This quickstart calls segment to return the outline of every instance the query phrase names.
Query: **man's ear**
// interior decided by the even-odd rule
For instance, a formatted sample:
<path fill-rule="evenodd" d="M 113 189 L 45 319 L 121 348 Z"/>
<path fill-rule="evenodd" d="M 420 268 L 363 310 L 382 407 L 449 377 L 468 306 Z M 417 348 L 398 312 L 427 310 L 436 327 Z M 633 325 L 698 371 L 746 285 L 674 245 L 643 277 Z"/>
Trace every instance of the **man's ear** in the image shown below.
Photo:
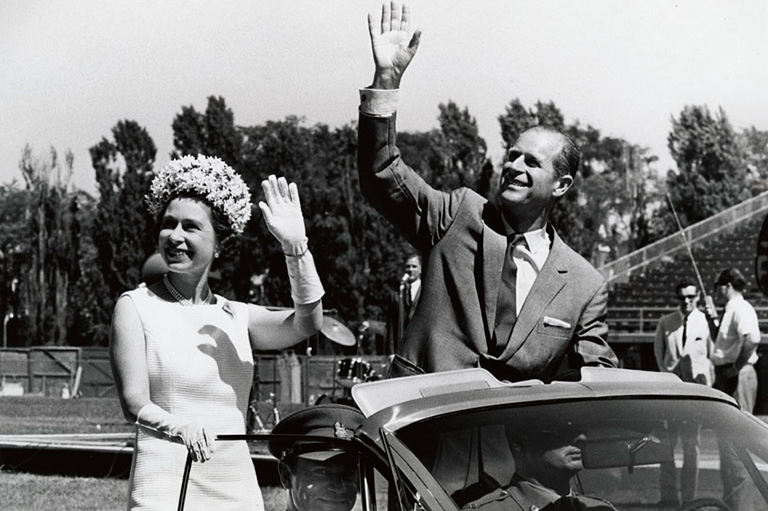
<path fill-rule="evenodd" d="M 284 489 L 290 490 L 291 486 L 291 471 L 288 465 L 285 462 L 281 461 L 278 464 L 278 470 L 281 483 Z"/>
<path fill-rule="evenodd" d="M 557 198 L 561 197 L 570 189 L 574 182 L 573 178 L 570 174 L 566 174 L 558 177 L 554 187 L 552 195 Z"/>

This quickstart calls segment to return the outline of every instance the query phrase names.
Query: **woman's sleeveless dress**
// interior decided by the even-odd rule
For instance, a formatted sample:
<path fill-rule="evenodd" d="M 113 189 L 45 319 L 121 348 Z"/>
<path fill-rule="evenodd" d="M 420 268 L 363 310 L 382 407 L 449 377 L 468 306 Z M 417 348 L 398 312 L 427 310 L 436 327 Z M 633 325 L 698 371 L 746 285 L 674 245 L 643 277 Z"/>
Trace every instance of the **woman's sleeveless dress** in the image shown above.
<path fill-rule="evenodd" d="M 218 296 L 215 304 L 186 306 L 160 298 L 146 286 L 126 293 L 133 300 L 143 323 L 152 402 L 181 419 L 195 421 L 209 428 L 215 434 L 244 434 L 247 409 L 253 374 L 253 357 L 248 335 L 248 313 L 246 304 L 226 300 Z M 185 510 L 263 510 L 263 501 L 247 444 L 242 441 L 216 441 L 211 459 L 204 463 L 193 462 L 185 502 Z M 129 510 L 172 510 L 177 508 L 187 451 L 185 446 L 157 436 L 138 425 L 131 473 Z"/>

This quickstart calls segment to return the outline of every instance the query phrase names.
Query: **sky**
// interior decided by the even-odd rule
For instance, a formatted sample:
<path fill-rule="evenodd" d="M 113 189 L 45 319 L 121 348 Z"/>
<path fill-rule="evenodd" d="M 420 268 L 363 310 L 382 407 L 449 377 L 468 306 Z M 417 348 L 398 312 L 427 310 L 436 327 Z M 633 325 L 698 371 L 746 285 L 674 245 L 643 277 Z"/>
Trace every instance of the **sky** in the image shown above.
<path fill-rule="evenodd" d="M 112 139 L 111 129 L 118 121 L 130 118 L 146 128 L 158 147 L 157 168 L 167 163 L 173 140 L 171 123 L 184 105 L 205 111 L 208 96 L 222 96 L 242 127 L 295 115 L 305 117 L 309 125 L 320 123 L 336 128 L 357 119 L 358 89 L 370 85 L 373 69 L 366 19 L 368 12 L 380 12 L 380 2 L 368 0 L 108 0 L 1 0 L 0 5 L 0 185 L 22 180 L 18 166 L 24 146 L 28 143 L 36 156 L 45 156 L 52 146 L 59 154 L 74 152 L 74 185 L 95 194 L 96 187 L 88 149 L 103 138 Z M 569 122 L 592 125 L 604 134 L 649 148 L 659 159 L 657 168 L 661 173 L 674 166 L 665 144 L 672 120 L 687 105 L 707 105 L 713 112 L 722 107 L 736 130 L 752 127 L 768 132 L 768 3 L 764 0 L 472 0 L 412 0 L 412 26 L 423 31 L 420 47 L 401 84 L 398 129 L 425 131 L 437 127 L 438 104 L 452 100 L 475 117 L 492 159 L 498 164 L 503 154 L 498 117 L 515 97 L 530 109 L 538 101 L 554 101 Z"/>

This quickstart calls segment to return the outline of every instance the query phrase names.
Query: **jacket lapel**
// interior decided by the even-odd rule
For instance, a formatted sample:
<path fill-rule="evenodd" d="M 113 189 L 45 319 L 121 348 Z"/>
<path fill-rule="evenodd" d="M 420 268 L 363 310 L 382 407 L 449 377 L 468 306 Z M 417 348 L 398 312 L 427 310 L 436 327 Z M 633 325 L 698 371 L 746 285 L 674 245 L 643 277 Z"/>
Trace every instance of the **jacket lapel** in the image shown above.
<path fill-rule="evenodd" d="M 504 259 L 506 252 L 506 237 L 493 229 L 486 226 L 483 236 L 483 281 L 484 307 L 486 331 L 486 339 L 492 339 L 496 313 L 496 304 L 498 296 L 501 275 Z"/>

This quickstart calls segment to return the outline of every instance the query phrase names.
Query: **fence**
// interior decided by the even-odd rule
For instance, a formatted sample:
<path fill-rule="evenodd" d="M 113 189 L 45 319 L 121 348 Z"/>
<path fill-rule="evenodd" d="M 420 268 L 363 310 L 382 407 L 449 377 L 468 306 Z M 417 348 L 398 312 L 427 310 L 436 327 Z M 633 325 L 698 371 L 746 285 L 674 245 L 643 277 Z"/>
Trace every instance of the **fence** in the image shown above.
<path fill-rule="evenodd" d="M 270 408 L 267 402 L 302 405 L 314 404 L 327 398 L 348 398 L 351 378 L 362 375 L 366 379 L 376 379 L 386 374 L 389 362 L 387 357 L 371 355 L 359 357 L 307 356 L 289 352 L 276 354 L 257 354 L 251 400 L 260 403 L 259 410 L 269 414 Z M 37 347 L 28 349 L 12 348 L 0 349 L 0 395 L 25 394 L 68 397 L 75 394 L 84 396 L 118 398 L 110 367 L 108 348 L 67 348 Z M 611 330 L 609 341 L 619 359 L 621 368 L 657 370 L 652 347 L 657 319 L 673 309 L 650 309 L 612 309 L 609 321 Z M 764 337 L 758 351 L 761 356 L 757 366 L 759 389 L 756 413 L 768 414 L 768 337 Z M 768 333 L 768 321 L 761 320 L 761 330 Z"/>
<path fill-rule="evenodd" d="M 2 384 L 0 395 L 25 394 L 68 397 L 76 394 L 87 397 L 118 397 L 111 371 L 108 348 L 81 348 L 35 347 L 31 348 L 10 348 L 0 349 L 0 380 Z M 322 397 L 343 394 L 345 389 L 339 382 L 338 374 L 341 363 L 353 360 L 347 357 L 319 356 L 309 357 L 288 352 L 276 354 L 256 354 L 252 397 L 252 401 L 265 401 L 272 400 L 284 403 L 313 403 Z M 385 374 L 388 366 L 388 358 L 379 356 L 354 357 L 364 361 L 366 378 Z"/>
<path fill-rule="evenodd" d="M 0 378 L 2 382 L 3 392 L 7 394 L 14 393 L 39 394 L 51 396 L 55 395 L 68 397 L 71 390 L 78 385 L 81 360 L 81 352 L 79 348 L 59 347 L 37 347 L 25 349 L 8 348 L 0 350 Z"/>

